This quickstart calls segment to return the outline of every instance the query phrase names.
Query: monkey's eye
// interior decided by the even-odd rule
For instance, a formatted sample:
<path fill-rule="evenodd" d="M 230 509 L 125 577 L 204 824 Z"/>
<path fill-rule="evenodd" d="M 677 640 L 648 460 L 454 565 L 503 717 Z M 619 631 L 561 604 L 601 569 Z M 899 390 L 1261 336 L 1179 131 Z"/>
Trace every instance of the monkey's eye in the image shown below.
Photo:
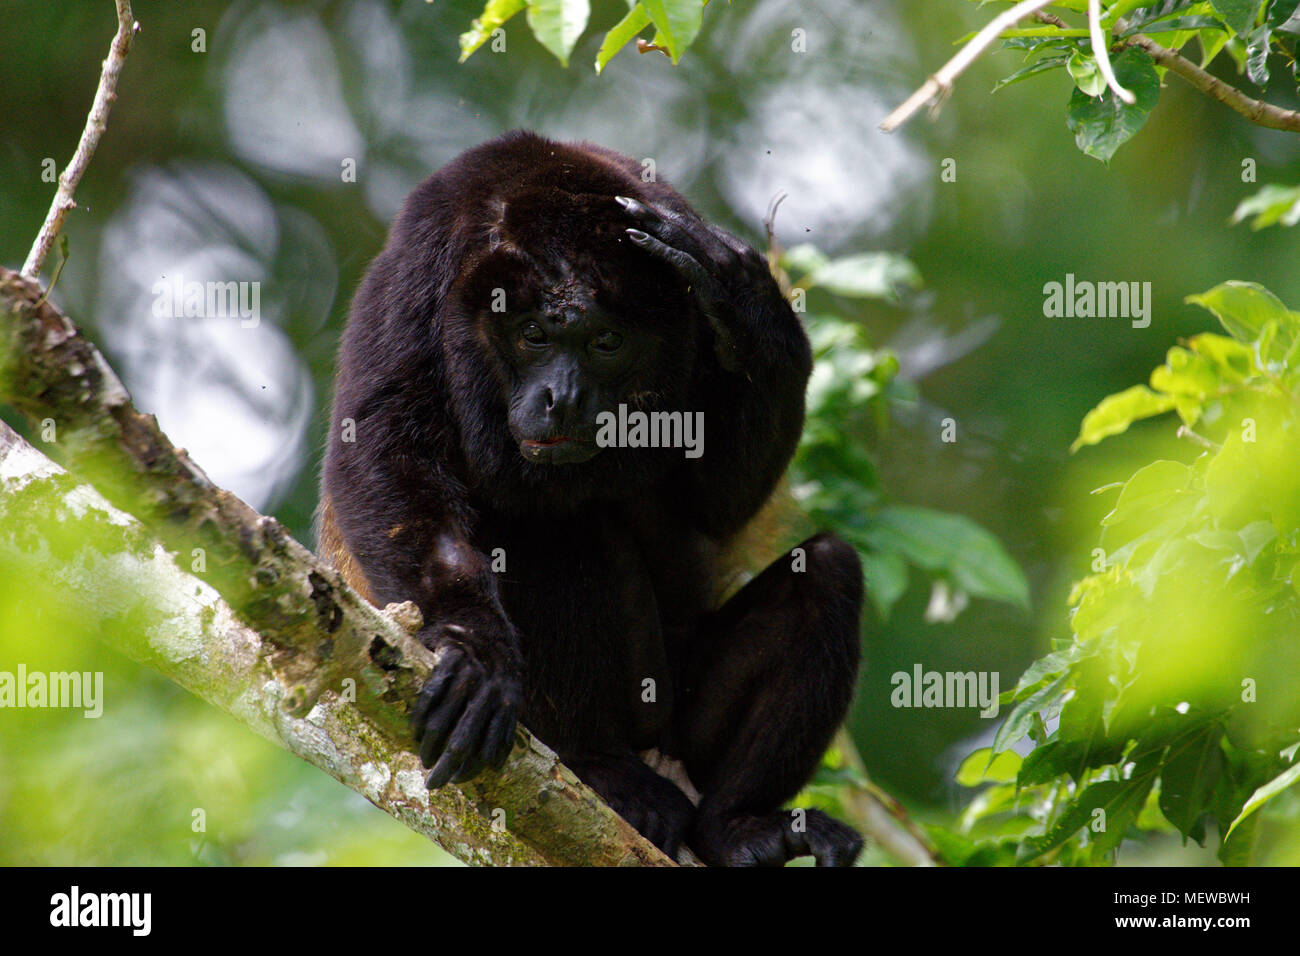
<path fill-rule="evenodd" d="M 520 334 L 523 341 L 530 345 L 537 346 L 541 346 L 547 344 L 547 337 L 543 329 L 536 323 L 529 323 L 521 329 Z"/>
<path fill-rule="evenodd" d="M 591 343 L 592 348 L 596 351 L 605 354 L 611 354 L 617 351 L 621 346 L 623 342 L 623 337 L 619 333 L 612 331 L 605 331 L 596 336 Z"/>

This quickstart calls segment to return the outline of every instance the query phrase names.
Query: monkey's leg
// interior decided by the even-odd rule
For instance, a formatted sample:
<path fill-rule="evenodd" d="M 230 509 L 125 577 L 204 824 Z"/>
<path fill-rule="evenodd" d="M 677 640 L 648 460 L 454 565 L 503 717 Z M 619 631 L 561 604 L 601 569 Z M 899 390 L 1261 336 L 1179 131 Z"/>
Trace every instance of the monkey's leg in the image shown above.
<path fill-rule="evenodd" d="M 859 654 L 859 619 L 863 591 L 861 565 L 853 548 L 831 534 L 820 534 L 802 543 L 792 554 L 773 563 L 705 621 L 689 661 L 678 701 L 675 746 L 702 798 L 687 843 L 707 862 L 714 865 L 780 865 L 797 856 L 814 855 L 819 865 L 851 865 L 861 847 L 861 837 L 850 828 L 817 811 L 784 811 L 779 808 L 805 784 L 845 715 L 855 686 Z"/>

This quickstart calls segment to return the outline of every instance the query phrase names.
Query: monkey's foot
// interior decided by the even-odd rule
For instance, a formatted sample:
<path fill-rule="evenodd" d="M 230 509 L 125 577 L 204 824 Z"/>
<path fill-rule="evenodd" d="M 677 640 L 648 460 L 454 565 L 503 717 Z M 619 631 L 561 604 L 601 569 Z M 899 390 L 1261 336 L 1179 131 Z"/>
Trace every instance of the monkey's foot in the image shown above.
<path fill-rule="evenodd" d="M 863 845 L 863 838 L 850 827 L 817 810 L 778 810 L 769 814 L 737 816 L 722 820 L 698 819 L 688 843 L 709 866 L 780 866 L 797 857 L 812 855 L 819 866 L 851 866 Z"/>

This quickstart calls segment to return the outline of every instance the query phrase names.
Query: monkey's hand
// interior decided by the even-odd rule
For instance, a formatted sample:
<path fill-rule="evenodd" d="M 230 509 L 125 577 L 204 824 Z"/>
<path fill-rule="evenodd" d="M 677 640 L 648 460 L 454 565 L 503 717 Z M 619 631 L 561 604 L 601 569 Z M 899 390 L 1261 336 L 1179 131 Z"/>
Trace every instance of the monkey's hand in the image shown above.
<path fill-rule="evenodd" d="M 627 197 L 615 197 L 617 201 L 638 225 L 625 231 L 629 240 L 670 266 L 684 279 L 715 334 L 715 352 L 720 363 L 727 371 L 736 371 L 742 366 L 743 340 L 748 337 L 738 312 L 738 305 L 776 315 L 785 314 L 798 325 L 769 268 L 766 259 L 746 243 L 722 229 L 695 217 L 680 214 L 661 206 L 649 205 Z"/>
<path fill-rule="evenodd" d="M 429 625 L 420 632 L 420 640 L 437 655 L 437 662 L 417 701 L 412 717 L 414 733 L 423 765 L 431 769 L 425 781 L 429 789 L 471 779 L 487 766 L 500 768 L 512 748 L 517 715 L 522 701 L 522 665 L 517 638 L 508 622 L 503 620 L 479 628 L 447 623 Z M 483 633 L 499 627 L 503 633 Z"/>

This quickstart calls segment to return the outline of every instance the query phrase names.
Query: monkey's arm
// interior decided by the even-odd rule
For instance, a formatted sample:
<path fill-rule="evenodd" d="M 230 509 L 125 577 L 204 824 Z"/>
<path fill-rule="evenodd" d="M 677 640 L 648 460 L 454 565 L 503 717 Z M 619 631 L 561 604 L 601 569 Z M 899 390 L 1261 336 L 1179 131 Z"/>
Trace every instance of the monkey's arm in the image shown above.
<path fill-rule="evenodd" d="M 420 640 L 440 656 L 413 713 L 414 729 L 424 766 L 432 768 L 427 781 L 429 788 L 470 779 L 485 766 L 499 766 L 508 755 L 522 698 L 519 638 L 502 608 L 487 558 L 469 543 L 470 515 L 463 489 L 437 462 L 404 451 L 411 443 L 411 419 L 381 400 L 357 404 L 356 442 L 342 442 L 339 425 L 349 408 L 336 409 L 334 437 L 326 460 L 322 542 L 336 541 L 344 553 L 331 555 L 341 570 L 350 561 L 360 569 L 375 604 L 414 600 L 425 618 Z"/>
<path fill-rule="evenodd" d="M 703 374 L 704 432 L 703 455 L 689 465 L 690 500 L 700 531 L 723 538 L 737 531 L 758 511 L 774 489 L 795 451 L 803 427 L 805 391 L 812 364 L 809 342 L 798 319 L 781 293 L 764 257 L 741 240 L 694 216 L 620 197 L 619 203 L 638 225 L 628 231 L 629 239 L 676 270 L 685 279 L 713 333 L 715 364 Z"/>

